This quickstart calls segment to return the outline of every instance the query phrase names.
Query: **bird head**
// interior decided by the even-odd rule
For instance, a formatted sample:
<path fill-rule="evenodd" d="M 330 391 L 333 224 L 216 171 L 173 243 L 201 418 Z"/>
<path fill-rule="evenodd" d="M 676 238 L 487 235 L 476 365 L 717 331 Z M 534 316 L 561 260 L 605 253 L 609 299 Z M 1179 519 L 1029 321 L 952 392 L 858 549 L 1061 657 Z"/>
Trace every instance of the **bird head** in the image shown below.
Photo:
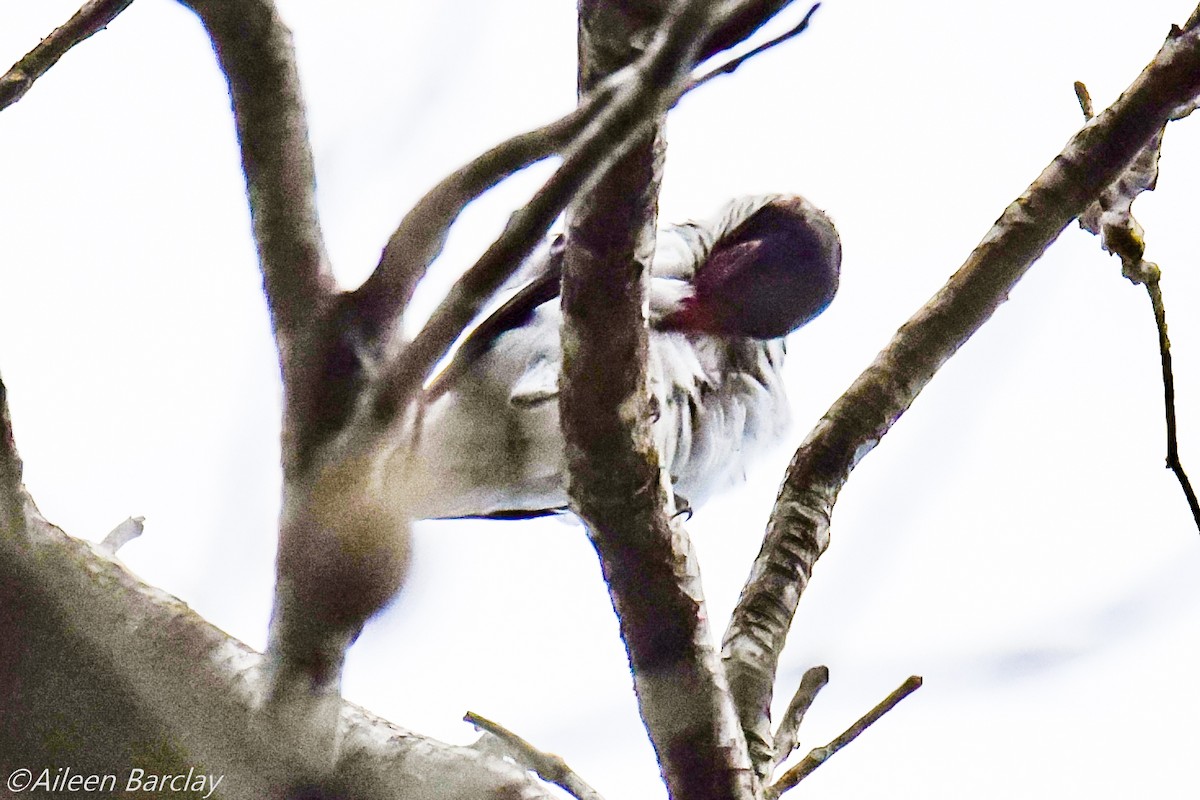
<path fill-rule="evenodd" d="M 799 195 L 773 196 L 769 201 L 748 211 L 733 206 L 726 218 L 725 231 L 718 234 L 691 277 L 691 292 L 679 299 L 675 308 L 658 320 L 654 327 L 663 330 L 746 336 L 763 339 L 782 337 L 812 320 L 828 306 L 837 291 L 841 258 L 840 239 L 829 217 Z"/>

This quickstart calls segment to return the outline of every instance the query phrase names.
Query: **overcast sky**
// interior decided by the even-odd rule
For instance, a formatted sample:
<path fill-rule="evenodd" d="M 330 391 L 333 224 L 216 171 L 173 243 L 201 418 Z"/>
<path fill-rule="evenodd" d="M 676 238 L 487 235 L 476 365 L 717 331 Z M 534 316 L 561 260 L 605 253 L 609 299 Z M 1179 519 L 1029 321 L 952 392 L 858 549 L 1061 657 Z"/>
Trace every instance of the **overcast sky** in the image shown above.
<path fill-rule="evenodd" d="M 831 545 L 803 599 L 779 676 L 782 705 L 808 665 L 827 663 L 833 676 L 801 732 L 804 745 L 824 744 L 913 672 L 926 686 L 808 780 L 807 796 L 920 798 L 1195 797 L 1200 728 L 1200 537 L 1164 460 L 1161 383 L 1153 322 L 1144 290 L 1127 283 L 1093 237 L 1070 226 L 996 316 L 944 369 L 852 478 L 835 509 Z M 120 551 L 129 567 L 251 645 L 265 644 L 278 501 L 279 386 L 224 83 L 195 17 L 169 0 L 139 0 L 106 31 L 72 51 L 0 120 L 0 358 L 29 487 L 46 516 L 72 534 L 97 540 L 129 514 L 147 517 L 146 534 Z M 790 340 L 788 373 L 797 430 L 743 488 L 700 508 L 688 527 L 699 550 L 713 628 L 722 631 L 754 554 L 789 451 L 902 324 L 959 266 L 991 224 L 1082 125 L 1071 82 L 1085 80 L 1099 108 L 1113 101 L 1193 8 L 1187 0 L 1019 0 L 979 3 L 826 0 L 808 33 L 686 98 L 671 116 L 662 219 L 706 217 L 730 196 L 765 191 L 801 192 L 836 219 L 845 247 L 841 293 L 826 314 Z M 597 561 L 579 526 L 548 520 L 523 523 L 427 523 L 418 528 L 414 574 L 399 601 L 367 630 L 349 658 L 345 694 L 397 723 L 456 743 L 474 740 L 465 710 L 492 718 L 566 759 L 608 798 L 663 798 Z M 366 276 L 399 216 L 437 179 L 489 145 L 566 112 L 573 102 L 574 4 L 547 0 L 403 2 L 280 0 L 296 39 L 316 154 L 322 222 L 339 277 L 350 286 Z M 1200 131 L 1190 119 L 1167 132 L 1158 190 L 1134 206 L 1164 279 L 1175 356 L 1182 456 L 1200 480 L 1200 289 L 1195 244 Z M 426 309 L 548 173 L 546 166 L 518 177 L 468 210 L 419 300 Z M 11 63 L 72 12 L 78 0 L 0 1 L 0 62 Z"/>

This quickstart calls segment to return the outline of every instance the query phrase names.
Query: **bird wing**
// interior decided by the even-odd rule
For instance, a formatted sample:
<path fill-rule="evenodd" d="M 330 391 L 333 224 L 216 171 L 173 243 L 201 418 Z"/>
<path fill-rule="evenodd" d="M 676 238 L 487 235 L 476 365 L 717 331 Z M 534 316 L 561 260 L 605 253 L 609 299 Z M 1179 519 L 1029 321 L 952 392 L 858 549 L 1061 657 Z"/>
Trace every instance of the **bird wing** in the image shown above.
<path fill-rule="evenodd" d="M 537 307 L 557 297 L 560 291 L 563 259 L 566 244 L 560 235 L 552 244 L 544 268 L 488 316 L 465 337 L 448 365 L 430 382 L 425 391 L 425 402 L 432 402 L 443 394 L 488 351 L 501 335 L 525 324 L 530 320 Z"/>

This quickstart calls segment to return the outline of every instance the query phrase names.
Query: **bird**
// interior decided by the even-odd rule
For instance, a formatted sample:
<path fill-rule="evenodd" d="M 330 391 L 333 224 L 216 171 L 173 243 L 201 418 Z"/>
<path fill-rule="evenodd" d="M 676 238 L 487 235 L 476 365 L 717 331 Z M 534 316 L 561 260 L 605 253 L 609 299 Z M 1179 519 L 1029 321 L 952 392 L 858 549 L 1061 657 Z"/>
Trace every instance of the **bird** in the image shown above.
<path fill-rule="evenodd" d="M 841 243 L 831 218 L 807 200 L 791 193 L 743 196 L 727 202 L 712 218 L 663 227 L 657 234 L 648 293 L 648 379 L 652 408 L 659 409 L 652 425 L 662 467 L 674 488 L 677 508 L 695 509 L 710 497 L 744 479 L 746 468 L 785 434 L 791 418 L 781 373 L 786 348 L 784 338 L 822 313 L 834 298 L 840 277 Z M 519 289 L 466 335 L 446 367 L 426 385 L 411 441 L 390 455 L 387 491 L 400 494 L 413 519 L 487 518 L 522 519 L 568 512 L 567 472 L 557 402 L 561 364 L 559 287 L 566 244 L 561 234 L 540 246 L 517 271 Z"/>

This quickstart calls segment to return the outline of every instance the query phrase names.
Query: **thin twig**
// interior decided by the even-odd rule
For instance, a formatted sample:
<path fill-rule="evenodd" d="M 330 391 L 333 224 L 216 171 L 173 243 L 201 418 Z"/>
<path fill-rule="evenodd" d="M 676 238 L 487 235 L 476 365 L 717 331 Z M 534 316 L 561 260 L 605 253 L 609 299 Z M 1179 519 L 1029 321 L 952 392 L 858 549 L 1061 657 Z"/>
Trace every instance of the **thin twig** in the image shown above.
<path fill-rule="evenodd" d="M 1185 495 L 1195 523 L 1200 531 L 1200 503 L 1180 459 L 1178 449 L 1174 381 L 1172 363 L 1163 298 L 1158 280 L 1148 280 L 1145 284 L 1152 304 L 1157 327 L 1163 380 L 1167 443 L 1166 465 L 1176 476 Z"/>
<path fill-rule="evenodd" d="M 708 36 L 700 51 L 700 61 L 705 61 L 722 51 L 732 48 L 747 40 L 764 25 L 779 14 L 793 0 L 742 0 Z"/>
<path fill-rule="evenodd" d="M 1091 120 L 1094 116 L 1094 107 L 1092 99 L 1086 85 L 1081 81 L 1074 81 L 1074 90 L 1085 120 Z"/>
<path fill-rule="evenodd" d="M 496 337 L 522 323 L 534 308 L 557 297 L 560 292 L 562 276 L 562 250 L 552 251 L 545 273 L 537 275 L 501 305 L 462 339 L 452 361 L 436 376 L 430 381 L 424 392 L 420 407 L 430 404 L 452 387 L 457 381 L 493 343 Z"/>
<path fill-rule="evenodd" d="M 795 37 L 807 29 L 813 15 L 820 6 L 819 2 L 813 5 L 797 25 L 785 32 L 743 54 L 731 59 L 700 77 L 692 80 L 685 91 L 690 91 L 721 75 L 731 74 L 751 58 Z"/>
<path fill-rule="evenodd" d="M 135 517 L 131 516 L 122 522 L 108 533 L 98 547 L 113 556 L 119 549 L 132 540 L 137 538 L 143 533 L 145 517 L 139 516 Z"/>
<path fill-rule="evenodd" d="M 1121 259 L 1123 275 L 1133 283 L 1145 285 L 1152 305 L 1158 335 L 1163 384 L 1167 442 L 1166 466 L 1174 473 L 1184 493 L 1198 530 L 1200 530 L 1200 504 L 1180 459 L 1178 449 L 1174 381 L 1164 302 L 1160 284 L 1161 268 L 1144 258 L 1145 246 L 1143 230 L 1132 214 L 1131 206 L 1141 192 L 1154 190 L 1158 173 L 1158 161 L 1166 125 L 1163 130 L 1158 133 L 1118 179 L 1105 190 L 1081 220 L 1081 225 L 1094 234 L 1100 235 L 1103 248 Z M 1090 96 L 1084 83 L 1075 81 L 1075 91 L 1085 118 L 1091 120 L 1093 113 Z M 1171 120 L 1186 117 L 1195 107 L 1195 100 L 1172 113 Z"/>
<path fill-rule="evenodd" d="M 90 0 L 64 24 L 57 28 L 10 68 L 0 79 L 0 110 L 12 105 L 23 97 L 35 81 L 58 62 L 63 55 L 76 45 L 105 28 L 110 22 L 130 5 L 133 0 Z"/>
<path fill-rule="evenodd" d="M 517 764 L 533 772 L 544 781 L 558 786 L 579 800 L 603 800 L 602 796 L 567 765 L 561 757 L 540 750 L 518 735 L 498 724 L 472 712 L 468 712 L 463 719 L 501 741 L 505 749 Z"/>
<path fill-rule="evenodd" d="M 910 677 L 887 697 L 845 731 L 823 747 L 815 748 L 802 760 L 786 772 L 779 780 L 764 791 L 767 800 L 774 800 L 796 785 L 832 756 L 851 742 L 908 696 L 922 685 L 923 679 L 916 675 Z"/>
<path fill-rule="evenodd" d="M 777 729 L 775 736 L 775 765 L 776 769 L 787 759 L 796 748 L 798 743 L 798 730 L 807 712 L 818 694 L 829 682 L 829 672 L 827 666 L 815 666 L 806 671 Z"/>

